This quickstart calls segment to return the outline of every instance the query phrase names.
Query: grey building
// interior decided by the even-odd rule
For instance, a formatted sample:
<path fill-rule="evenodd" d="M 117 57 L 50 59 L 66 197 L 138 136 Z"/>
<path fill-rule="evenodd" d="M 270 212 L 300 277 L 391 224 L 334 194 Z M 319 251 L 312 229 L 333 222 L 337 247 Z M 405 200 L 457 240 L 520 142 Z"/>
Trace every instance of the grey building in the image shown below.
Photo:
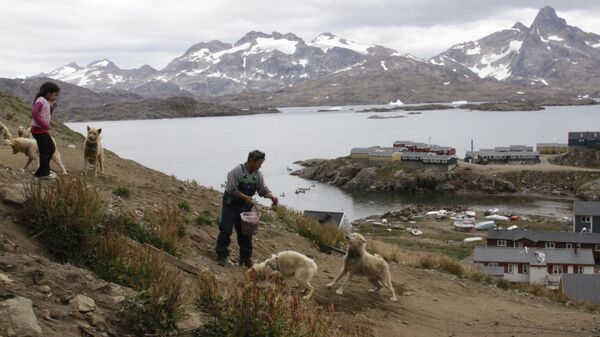
<path fill-rule="evenodd" d="M 586 201 L 576 200 L 574 203 L 574 214 L 573 218 L 574 224 L 574 232 L 581 232 L 583 231 L 595 233 L 600 233 L 600 201 Z"/>
<path fill-rule="evenodd" d="M 465 157 L 465 162 L 474 162 L 479 163 L 483 162 L 488 163 L 513 163 L 517 162 L 538 163 L 540 162 L 539 153 L 535 151 L 500 151 L 484 149 L 480 151 L 467 151 Z"/>
<path fill-rule="evenodd" d="M 569 132 L 568 137 L 568 145 L 570 151 L 587 151 L 600 150 L 600 131 L 593 131 L 591 132 Z"/>
<path fill-rule="evenodd" d="M 560 283 L 560 291 L 571 300 L 575 301 L 592 303 L 596 304 L 600 304 L 600 275 L 596 274 L 591 275 L 583 274 L 565 274 Z"/>

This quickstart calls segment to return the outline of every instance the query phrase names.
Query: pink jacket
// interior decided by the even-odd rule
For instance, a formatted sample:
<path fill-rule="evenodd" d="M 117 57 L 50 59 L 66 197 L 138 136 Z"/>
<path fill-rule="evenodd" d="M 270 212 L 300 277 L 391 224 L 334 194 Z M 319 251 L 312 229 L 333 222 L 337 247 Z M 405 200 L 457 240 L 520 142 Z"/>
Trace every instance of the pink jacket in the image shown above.
<path fill-rule="evenodd" d="M 50 125 L 51 115 L 51 107 L 49 102 L 43 97 L 38 97 L 33 105 L 32 111 L 32 115 L 31 132 L 37 134 L 47 133 L 51 127 Z"/>

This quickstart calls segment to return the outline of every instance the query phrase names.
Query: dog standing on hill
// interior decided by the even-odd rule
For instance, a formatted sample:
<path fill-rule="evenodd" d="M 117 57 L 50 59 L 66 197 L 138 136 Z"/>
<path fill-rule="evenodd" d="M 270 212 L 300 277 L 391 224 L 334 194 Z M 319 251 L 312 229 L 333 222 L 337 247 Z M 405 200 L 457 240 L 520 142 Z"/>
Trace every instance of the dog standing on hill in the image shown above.
<path fill-rule="evenodd" d="M 25 138 L 33 138 L 31 132 L 31 128 L 25 129 L 25 127 L 21 126 L 19 126 L 18 129 L 18 137 Z"/>
<path fill-rule="evenodd" d="M 12 140 L 12 135 L 6 126 L 1 122 L 0 123 L 0 138 L 5 141 L 6 144 L 8 144 L 8 142 L 11 138 Z"/>
<path fill-rule="evenodd" d="M 23 170 L 26 170 L 31 163 L 39 161 L 39 151 L 37 143 L 35 139 L 29 138 L 14 138 L 7 141 L 13 150 L 13 154 L 23 153 L 29 158 Z M 68 175 L 67 171 L 62 162 L 61 156 L 57 148 L 52 156 L 52 161 L 59 165 L 62 170 L 64 175 Z M 53 138 L 51 138 L 54 143 L 56 149 L 56 144 Z"/>
<path fill-rule="evenodd" d="M 397 301 L 394 289 L 391 281 L 391 277 L 388 264 L 380 255 L 374 255 L 366 252 L 366 240 L 361 234 L 355 233 L 349 233 L 344 236 L 348 242 L 348 249 L 343 261 L 343 265 L 340 271 L 333 281 L 326 285 L 329 289 L 334 285 L 344 276 L 346 276 L 336 293 L 343 296 L 343 289 L 347 282 L 351 279 L 354 274 L 358 275 L 367 276 L 368 280 L 376 287 L 369 290 L 371 292 L 375 292 L 384 287 L 388 289 L 392 292 L 391 301 Z"/>
<path fill-rule="evenodd" d="M 84 172 L 87 176 L 88 173 L 89 165 L 93 165 L 94 176 L 97 176 L 97 169 L 99 165 L 100 173 L 104 173 L 103 164 L 104 166 L 104 157 L 103 148 L 101 142 L 102 135 L 101 134 L 102 129 L 91 128 L 87 125 L 87 135 L 86 139 L 84 143 Z"/>
<path fill-rule="evenodd" d="M 272 255 L 271 257 L 261 263 L 255 264 L 247 271 L 247 274 L 254 274 L 257 281 L 271 280 L 276 277 L 281 276 L 288 278 L 294 277 L 308 292 L 303 298 L 308 300 L 314 292 L 314 287 L 309 283 L 317 271 L 317 265 L 312 259 L 300 253 L 293 251 L 284 251 Z"/>

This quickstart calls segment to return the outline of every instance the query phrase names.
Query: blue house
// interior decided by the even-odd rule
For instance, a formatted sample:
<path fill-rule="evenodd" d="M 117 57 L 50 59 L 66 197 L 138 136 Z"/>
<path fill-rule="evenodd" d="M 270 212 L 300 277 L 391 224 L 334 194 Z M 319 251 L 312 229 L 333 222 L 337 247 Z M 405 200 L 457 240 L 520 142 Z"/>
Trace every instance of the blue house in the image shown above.
<path fill-rule="evenodd" d="M 578 200 L 574 202 L 574 232 L 585 232 L 600 233 L 600 201 L 582 201 Z"/>

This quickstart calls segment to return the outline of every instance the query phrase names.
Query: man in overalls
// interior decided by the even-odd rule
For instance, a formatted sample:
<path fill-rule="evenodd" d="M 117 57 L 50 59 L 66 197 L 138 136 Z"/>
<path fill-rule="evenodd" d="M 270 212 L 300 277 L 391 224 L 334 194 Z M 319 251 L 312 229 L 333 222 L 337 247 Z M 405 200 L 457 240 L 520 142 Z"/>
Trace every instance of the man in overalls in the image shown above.
<path fill-rule="evenodd" d="M 223 266 L 227 265 L 229 250 L 228 248 L 231 241 L 230 237 L 234 227 L 237 235 L 237 241 L 240 248 L 240 258 L 239 263 L 249 268 L 253 265 L 252 258 L 252 236 L 243 235 L 241 231 L 241 220 L 240 213 L 250 211 L 253 206 L 253 197 L 256 192 L 262 197 L 269 198 L 273 201 L 273 205 L 277 205 L 278 201 L 277 197 L 271 192 L 265 184 L 262 174 L 259 170 L 265 159 L 265 153 L 257 150 L 249 153 L 248 158 L 246 163 L 237 165 L 228 173 L 226 186 L 223 196 L 223 203 L 220 224 L 219 228 L 220 232 L 217 240 L 216 251 L 218 258 L 218 265 Z"/>

